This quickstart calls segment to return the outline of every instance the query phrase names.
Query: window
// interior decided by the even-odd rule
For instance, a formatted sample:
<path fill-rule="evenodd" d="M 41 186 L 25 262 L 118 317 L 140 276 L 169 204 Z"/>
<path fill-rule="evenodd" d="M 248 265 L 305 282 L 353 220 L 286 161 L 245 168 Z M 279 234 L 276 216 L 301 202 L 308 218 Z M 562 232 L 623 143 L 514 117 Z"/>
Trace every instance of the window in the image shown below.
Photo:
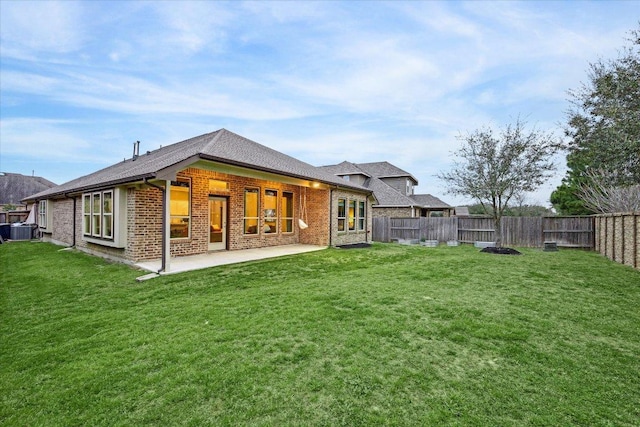
<path fill-rule="evenodd" d="M 282 232 L 287 233 L 293 232 L 293 215 L 294 217 L 293 208 L 293 193 L 285 192 L 284 191 L 282 201 L 282 220 L 281 222 Z"/>
<path fill-rule="evenodd" d="M 172 181 L 170 188 L 170 238 L 188 238 L 190 229 L 190 182 L 187 180 L 179 180 L 177 181 Z"/>
<path fill-rule="evenodd" d="M 103 237 L 108 238 L 113 238 L 113 196 L 112 192 L 104 192 L 102 200 L 102 227 Z"/>
<path fill-rule="evenodd" d="M 338 199 L 338 231 L 341 232 L 346 231 L 345 227 L 346 217 L 346 200 L 344 199 Z"/>
<path fill-rule="evenodd" d="M 97 237 L 101 237 L 101 193 L 94 193 L 92 196 L 92 227 L 91 234 Z"/>
<path fill-rule="evenodd" d="M 47 219 L 48 221 L 47 212 L 47 205 L 48 201 L 46 200 L 41 200 L 38 204 L 38 217 L 39 215 L 38 221 L 39 227 L 44 229 L 48 228 L 47 225 Z"/>
<path fill-rule="evenodd" d="M 244 194 L 244 234 L 250 234 L 248 235 L 258 234 L 259 206 L 259 189 L 245 189 Z"/>
<path fill-rule="evenodd" d="M 229 191 L 229 183 L 225 181 L 216 180 L 214 179 L 210 179 L 209 182 L 209 192 Z"/>
<path fill-rule="evenodd" d="M 83 235 L 91 235 L 91 194 L 84 194 L 83 197 Z"/>
<path fill-rule="evenodd" d="M 350 199 L 349 204 L 349 220 L 348 222 L 349 230 L 355 230 L 356 228 L 356 222 L 355 218 L 356 212 L 356 201 Z"/>
<path fill-rule="evenodd" d="M 265 190 L 264 209 L 264 223 L 263 232 L 267 234 L 277 233 L 277 226 L 278 222 L 277 213 L 277 204 L 278 192 L 274 190 Z"/>
<path fill-rule="evenodd" d="M 410 179 L 407 179 L 406 182 L 406 195 L 412 195 L 413 193 L 413 187 Z"/>
<path fill-rule="evenodd" d="M 359 201 L 358 218 L 358 230 L 363 231 L 361 230 L 365 230 L 366 220 L 366 215 L 365 202 L 363 201 Z"/>
<path fill-rule="evenodd" d="M 83 204 L 82 210 L 83 214 L 83 235 L 99 238 L 109 239 L 113 239 L 114 218 L 114 202 L 113 190 L 83 194 L 82 200 Z"/>
<path fill-rule="evenodd" d="M 350 176 L 348 175 L 344 175 L 342 178 L 346 181 L 350 181 Z"/>

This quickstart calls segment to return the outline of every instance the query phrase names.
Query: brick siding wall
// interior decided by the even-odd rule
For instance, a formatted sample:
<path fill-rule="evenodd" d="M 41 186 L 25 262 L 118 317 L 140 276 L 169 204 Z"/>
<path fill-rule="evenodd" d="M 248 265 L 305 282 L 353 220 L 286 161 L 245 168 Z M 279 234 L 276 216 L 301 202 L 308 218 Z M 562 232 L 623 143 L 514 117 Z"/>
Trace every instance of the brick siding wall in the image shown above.
<path fill-rule="evenodd" d="M 305 214 L 302 218 L 304 222 L 308 225 L 308 229 L 300 230 L 300 243 L 321 246 L 329 246 L 329 242 L 330 236 L 329 232 L 330 228 L 330 190 L 308 188 L 302 189 L 301 200 L 299 195 L 297 201 L 299 215 L 300 213 L 301 205 L 305 205 Z M 294 227 L 298 228 L 297 219 Z"/>
<path fill-rule="evenodd" d="M 190 168 L 179 173 L 177 178 L 190 180 L 191 196 L 191 216 L 190 233 L 189 238 L 171 239 L 171 256 L 180 256 L 206 253 L 208 249 L 209 227 L 209 196 L 223 197 L 227 199 L 227 249 L 236 250 L 301 243 L 328 245 L 328 210 L 329 190 L 321 190 L 307 189 L 307 199 L 308 221 L 314 225 L 305 230 L 299 230 L 297 219 L 300 215 L 300 187 L 283 183 L 236 176 L 200 169 Z M 127 259 L 137 261 L 161 258 L 162 252 L 161 244 L 162 198 L 161 191 L 152 187 L 144 186 L 137 189 L 130 189 L 128 196 L 128 243 L 125 255 Z M 278 190 L 278 201 L 280 205 L 283 192 L 293 193 L 294 216 L 293 233 L 285 233 L 280 230 L 272 234 L 263 233 L 264 219 L 261 215 L 258 227 L 260 231 L 257 235 L 245 235 L 243 218 L 244 212 L 244 191 L 247 187 L 259 189 L 260 199 L 260 213 L 264 208 L 264 190 Z M 229 183 L 229 190 L 209 191 L 209 179 L 216 179 Z"/>
<path fill-rule="evenodd" d="M 333 202 L 331 198 L 332 190 L 325 189 L 303 188 L 296 185 L 237 176 L 195 168 L 189 168 L 179 173 L 177 178 L 190 180 L 191 202 L 190 232 L 187 238 L 172 239 L 170 244 L 171 256 L 195 255 L 208 252 L 209 226 L 209 195 L 227 198 L 227 250 L 238 250 L 299 243 L 326 246 L 370 241 L 372 206 L 367 200 L 367 230 L 337 233 L 337 198 L 343 198 L 366 201 L 366 195 L 356 195 L 343 191 L 333 191 Z M 76 247 L 90 253 L 127 262 L 135 262 L 160 258 L 162 254 L 162 192 L 156 188 L 141 183 L 122 190 L 126 192 L 126 248 L 116 248 L 93 243 L 84 239 L 82 233 L 82 197 L 76 197 L 75 224 Z M 293 193 L 293 232 L 286 233 L 279 229 L 277 233 L 263 233 L 265 190 L 276 190 L 278 194 L 278 210 L 282 215 L 282 197 L 284 192 Z M 49 240 L 66 245 L 73 245 L 73 199 L 53 200 L 53 232 L 45 237 Z M 244 191 L 247 187 L 259 189 L 260 199 L 260 211 L 259 233 L 255 235 L 244 235 Z M 230 183 L 228 190 L 209 190 L 209 179 L 216 179 Z M 300 230 L 298 220 L 301 216 L 301 202 L 307 206 L 304 220 L 308 225 L 308 229 Z"/>

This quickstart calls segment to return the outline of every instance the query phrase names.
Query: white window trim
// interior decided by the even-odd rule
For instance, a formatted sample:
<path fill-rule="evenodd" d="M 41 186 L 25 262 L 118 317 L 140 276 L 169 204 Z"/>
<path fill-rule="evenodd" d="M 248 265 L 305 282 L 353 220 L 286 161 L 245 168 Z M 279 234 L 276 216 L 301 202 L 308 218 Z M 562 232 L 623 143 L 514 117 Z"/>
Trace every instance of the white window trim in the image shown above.
<path fill-rule="evenodd" d="M 104 246 L 120 248 L 126 247 L 127 239 L 127 212 L 126 208 L 127 200 L 127 190 L 124 188 L 114 188 L 98 192 L 82 193 L 82 232 L 84 241 Z M 97 236 L 90 234 L 93 230 L 93 214 L 91 210 L 93 206 L 93 199 L 92 194 L 101 193 L 101 212 L 103 208 L 104 193 L 111 193 L 112 197 L 111 230 L 111 237 Z M 89 234 L 86 233 L 84 220 L 86 215 L 90 218 L 89 229 Z M 85 213 L 86 196 L 89 196 L 90 209 L 88 214 Z M 101 227 L 101 233 L 103 233 L 104 227 L 104 216 L 100 215 Z"/>
<path fill-rule="evenodd" d="M 337 203 L 337 229 L 338 233 L 348 233 L 347 214 L 348 204 L 348 200 L 347 198 L 339 197 Z M 340 201 L 344 201 L 344 209 L 343 216 L 340 216 Z M 343 222 L 343 228 L 341 231 L 339 226 L 341 219 Z"/>
<path fill-rule="evenodd" d="M 357 204 L 357 213 L 356 217 L 357 225 L 357 231 L 361 232 L 366 230 L 366 225 L 367 209 L 366 202 L 358 199 Z M 363 206 L 363 214 L 361 217 L 360 212 L 360 207 Z"/>
<path fill-rule="evenodd" d="M 48 233 L 52 232 L 53 224 L 53 216 L 51 211 L 52 203 L 48 200 L 40 200 L 38 203 L 38 224 L 41 231 Z"/>

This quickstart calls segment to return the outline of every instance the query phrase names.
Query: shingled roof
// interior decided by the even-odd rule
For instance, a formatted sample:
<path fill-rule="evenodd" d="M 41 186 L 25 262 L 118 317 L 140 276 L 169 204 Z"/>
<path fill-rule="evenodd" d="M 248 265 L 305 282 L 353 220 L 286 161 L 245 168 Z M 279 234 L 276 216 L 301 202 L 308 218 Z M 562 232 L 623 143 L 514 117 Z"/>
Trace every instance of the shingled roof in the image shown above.
<path fill-rule="evenodd" d="M 357 164 L 358 168 L 366 172 L 371 175 L 381 179 L 384 178 L 409 177 L 414 181 L 416 186 L 418 184 L 418 180 L 411 174 L 409 172 L 405 171 L 386 161 L 381 162 L 361 163 Z"/>
<path fill-rule="evenodd" d="M 438 198 L 429 194 L 416 194 L 411 196 L 412 199 L 415 200 L 416 204 L 424 208 L 450 208 L 452 207 Z"/>
<path fill-rule="evenodd" d="M 56 186 L 56 184 L 44 178 L 35 176 L 28 176 L 17 173 L 0 172 L 0 205 L 13 204 L 15 205 L 20 204 L 22 199 L 32 194 L 43 191 Z"/>
<path fill-rule="evenodd" d="M 299 179 L 316 181 L 345 188 L 368 192 L 371 191 L 359 185 L 349 183 L 325 171 L 224 129 L 219 130 L 154 150 L 68 182 L 54 188 L 32 195 L 24 200 L 32 200 L 55 197 L 60 195 L 87 191 L 97 188 L 118 185 L 155 178 L 164 171 L 183 163 L 186 169 L 190 161 L 207 160 L 262 171 Z"/>
<path fill-rule="evenodd" d="M 383 181 L 384 178 L 408 177 L 413 179 L 416 185 L 418 181 L 409 173 L 385 161 L 381 162 L 363 163 L 356 164 L 346 161 L 339 163 L 340 164 L 323 166 L 321 168 L 337 176 L 354 175 L 360 174 L 367 177 L 364 186 L 373 191 L 374 195 L 378 202 L 376 207 L 408 207 L 412 206 L 426 208 L 448 208 L 452 207 L 439 199 L 429 194 L 423 194 L 408 196 L 403 194 Z"/>

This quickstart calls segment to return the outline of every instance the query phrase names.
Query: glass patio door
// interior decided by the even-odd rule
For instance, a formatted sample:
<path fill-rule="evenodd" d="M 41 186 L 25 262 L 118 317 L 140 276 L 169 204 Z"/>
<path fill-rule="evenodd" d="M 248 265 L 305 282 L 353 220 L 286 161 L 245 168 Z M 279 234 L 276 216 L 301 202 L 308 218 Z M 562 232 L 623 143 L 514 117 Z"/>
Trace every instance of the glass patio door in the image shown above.
<path fill-rule="evenodd" d="M 226 248 L 227 201 L 225 198 L 213 197 L 209 197 L 209 239 L 208 250 L 225 250 Z"/>

